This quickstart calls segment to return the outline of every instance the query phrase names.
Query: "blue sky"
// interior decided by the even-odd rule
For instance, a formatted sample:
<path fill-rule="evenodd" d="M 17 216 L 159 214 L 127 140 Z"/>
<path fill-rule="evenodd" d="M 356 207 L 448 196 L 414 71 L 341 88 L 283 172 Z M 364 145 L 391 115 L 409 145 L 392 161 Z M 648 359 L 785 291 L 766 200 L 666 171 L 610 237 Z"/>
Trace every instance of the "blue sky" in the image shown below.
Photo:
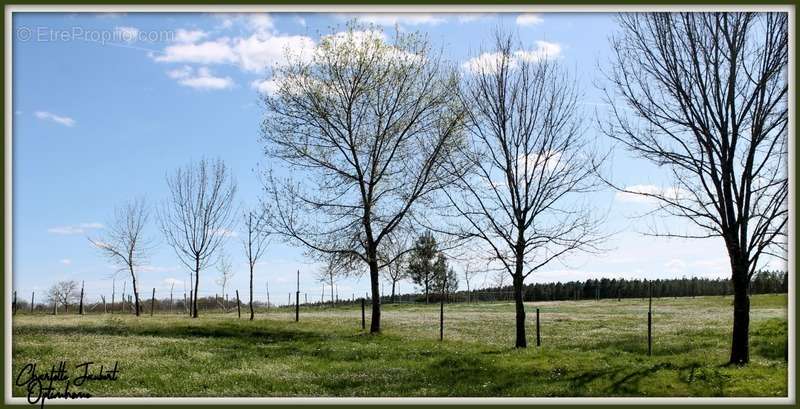
<path fill-rule="evenodd" d="M 603 147 L 609 144 L 591 123 L 596 108 L 601 114 L 604 107 L 594 84 L 602 79 L 597 68 L 605 63 L 609 50 L 608 38 L 616 28 L 613 15 L 598 13 L 491 14 L 384 14 L 356 15 L 297 13 L 248 14 L 164 13 L 107 14 L 15 13 L 13 21 L 13 258 L 14 287 L 22 296 L 34 290 L 41 294 L 55 281 L 65 279 L 85 280 L 90 300 L 111 292 L 112 266 L 90 245 L 86 237 L 99 237 L 112 216 L 114 207 L 135 196 L 145 196 L 152 206 L 167 198 L 165 173 L 202 157 L 220 157 L 229 164 L 239 184 L 238 203 L 254 205 L 261 191 L 256 168 L 269 166 L 259 141 L 260 108 L 259 92 L 268 88 L 269 67 L 280 59 L 284 47 L 312 46 L 322 35 L 339 29 L 353 17 L 391 29 L 424 31 L 449 60 L 460 66 L 480 54 L 481 44 L 488 45 L 492 29 L 498 25 L 518 31 L 521 40 L 530 48 L 547 48 L 574 71 L 584 94 L 582 101 L 587 113 L 587 135 Z M 576 256 L 545 267 L 529 280 L 539 282 L 605 277 L 729 276 L 726 256 L 721 240 L 684 241 L 641 236 L 648 226 L 645 220 L 630 217 L 649 209 L 649 202 L 607 191 L 592 196 L 598 208 L 609 212 L 606 230 L 617 232 L 604 255 Z M 321 287 L 314 278 L 317 268 L 302 256 L 302 251 L 273 240 L 256 272 L 256 297 L 264 298 L 264 282 L 268 280 L 273 297 L 294 291 L 294 272 L 299 269 L 309 298 L 318 299 Z M 153 214 L 148 232 L 159 244 L 140 274 L 141 288 L 164 294 L 173 279 L 179 295 L 188 276 L 158 232 Z M 617 151 L 613 163 L 613 179 L 621 185 L 656 189 L 666 181 L 653 166 Z M 247 288 L 247 270 L 238 237 L 231 237 L 226 249 L 237 271 L 231 288 Z M 341 280 L 339 294 L 343 297 L 367 292 L 368 278 Z M 218 272 L 213 267 L 201 275 L 201 295 L 219 293 Z M 674 227 L 683 228 L 685 220 L 668 220 Z M 400 290 L 409 291 L 413 284 L 404 281 Z M 118 294 L 126 276 L 117 277 Z M 785 268 L 782 263 L 774 262 L 770 267 Z"/>

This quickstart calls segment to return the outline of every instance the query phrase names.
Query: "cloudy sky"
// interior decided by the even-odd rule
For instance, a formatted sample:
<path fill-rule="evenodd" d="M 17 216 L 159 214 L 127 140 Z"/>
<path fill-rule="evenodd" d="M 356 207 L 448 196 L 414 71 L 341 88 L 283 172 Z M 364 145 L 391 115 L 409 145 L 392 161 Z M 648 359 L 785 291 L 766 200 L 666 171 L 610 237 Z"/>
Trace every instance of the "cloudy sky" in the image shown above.
<path fill-rule="evenodd" d="M 365 14 L 359 15 L 296 13 L 251 14 L 155 13 L 119 14 L 15 14 L 13 22 L 13 263 L 14 287 L 22 294 L 41 292 L 58 279 L 85 280 L 90 300 L 111 292 L 113 267 L 86 240 L 101 235 L 117 205 L 135 196 L 145 196 L 152 205 L 167 198 L 165 173 L 204 156 L 219 156 L 231 166 L 239 185 L 239 203 L 254 205 L 260 192 L 257 169 L 268 165 L 259 142 L 260 93 L 271 91 L 270 67 L 282 57 L 284 49 L 301 50 L 313 48 L 320 36 L 341 30 L 347 21 L 354 18 L 386 28 L 426 32 L 435 47 L 441 47 L 447 59 L 465 71 L 479 60 L 494 26 L 516 30 L 528 51 L 543 51 L 562 60 L 580 82 L 587 119 L 587 135 L 602 147 L 610 145 L 593 125 L 595 115 L 603 116 L 604 106 L 597 90 L 603 79 L 598 70 L 607 64 L 609 41 L 616 27 L 613 15 L 597 13 L 529 14 Z M 729 276 L 726 255 L 721 240 L 673 240 L 643 236 L 652 220 L 634 217 L 653 207 L 640 197 L 605 191 L 591 197 L 600 211 L 609 213 L 605 230 L 615 233 L 603 255 L 579 255 L 547 266 L 531 278 L 533 282 L 609 277 Z M 293 292 L 294 272 L 299 269 L 310 299 L 317 299 L 322 288 L 313 278 L 318 267 L 307 262 L 300 250 L 274 241 L 257 269 L 256 297 L 264 298 L 264 283 L 268 281 L 273 294 Z M 141 288 L 165 293 L 173 280 L 180 295 L 188 276 L 160 235 L 152 219 L 147 233 L 160 243 L 141 272 Z M 666 188 L 668 181 L 650 165 L 619 151 L 614 155 L 612 177 L 618 184 L 646 191 Z M 232 288 L 247 288 L 246 265 L 235 230 L 227 248 L 236 270 Z M 368 278 L 342 280 L 339 293 L 343 297 L 367 292 Z M 202 296 L 219 292 L 213 267 L 201 277 Z M 659 219 L 675 229 L 689 229 L 683 220 Z M 404 281 L 400 291 L 410 291 L 412 284 Z M 125 276 L 117 278 L 117 293 Z M 785 268 L 782 263 L 774 262 L 770 267 Z"/>

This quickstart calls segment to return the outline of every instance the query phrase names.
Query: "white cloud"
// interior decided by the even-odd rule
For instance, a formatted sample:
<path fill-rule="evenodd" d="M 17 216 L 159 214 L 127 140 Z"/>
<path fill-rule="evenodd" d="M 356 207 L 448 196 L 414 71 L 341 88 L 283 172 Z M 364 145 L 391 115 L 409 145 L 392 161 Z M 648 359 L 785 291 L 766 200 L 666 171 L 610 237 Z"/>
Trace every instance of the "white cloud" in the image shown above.
<path fill-rule="evenodd" d="M 238 233 L 235 231 L 223 228 L 223 229 L 212 230 L 209 232 L 213 235 L 220 235 L 226 237 L 238 237 Z"/>
<path fill-rule="evenodd" d="M 59 226 L 50 228 L 47 231 L 52 234 L 61 235 L 71 235 L 84 234 L 89 230 L 100 229 L 105 228 L 103 224 L 96 222 L 90 223 L 83 223 L 76 225 Z"/>
<path fill-rule="evenodd" d="M 252 29 L 258 33 L 263 34 L 267 34 L 271 32 L 274 28 L 274 24 L 269 14 L 254 14 L 249 16 L 248 24 Z"/>
<path fill-rule="evenodd" d="M 224 37 L 212 41 L 208 41 L 197 44 L 191 43 L 177 44 L 166 47 L 162 55 L 156 57 L 155 60 L 161 62 L 177 62 L 207 64 L 234 63 L 238 59 L 230 45 L 230 40 Z"/>
<path fill-rule="evenodd" d="M 165 48 L 163 54 L 155 57 L 155 61 L 170 63 L 223 64 L 235 64 L 245 71 L 256 72 L 261 72 L 284 57 L 286 51 L 296 53 L 303 57 L 310 56 L 314 49 L 315 43 L 310 37 L 302 36 L 273 36 L 263 31 L 259 31 L 247 37 L 228 38 L 224 37 L 199 43 L 186 42 L 171 45 Z M 186 33 L 183 38 L 200 37 L 198 33 L 192 34 Z M 260 30 L 270 27 L 264 22 L 259 22 Z"/>
<path fill-rule="evenodd" d="M 267 80 L 256 80 L 251 83 L 251 87 L 256 90 L 263 94 L 271 95 L 276 93 L 278 89 L 278 82 L 272 78 Z"/>
<path fill-rule="evenodd" d="M 186 78 L 192 76 L 193 68 L 189 66 L 185 66 L 168 71 L 167 74 L 170 78 L 177 79 L 181 79 Z"/>
<path fill-rule="evenodd" d="M 430 14 L 414 13 L 376 13 L 372 14 L 358 14 L 357 19 L 362 22 L 385 26 L 393 26 L 398 24 L 417 25 L 436 25 L 446 22 L 444 18 L 435 16 Z"/>
<path fill-rule="evenodd" d="M 460 23 L 468 23 L 480 20 L 489 16 L 490 16 L 490 14 L 482 13 L 467 13 L 463 14 L 459 14 L 456 20 Z"/>
<path fill-rule="evenodd" d="M 666 271 L 673 274 L 684 272 L 686 268 L 686 262 L 680 259 L 671 259 L 666 262 L 664 266 Z"/>
<path fill-rule="evenodd" d="M 260 35 L 253 35 L 247 38 L 238 38 L 233 46 L 233 51 L 236 57 L 238 65 L 245 71 L 257 72 L 261 72 L 282 59 L 287 51 L 304 59 L 311 56 L 315 47 L 315 43 L 311 38 L 303 36 L 276 36 L 264 37 Z"/>
<path fill-rule="evenodd" d="M 207 37 L 208 33 L 204 31 L 200 30 L 194 30 L 178 29 L 175 34 L 175 41 L 179 43 L 195 43 L 200 40 Z"/>
<path fill-rule="evenodd" d="M 728 273 L 730 270 L 730 259 L 726 257 L 717 257 L 719 258 L 714 258 L 697 260 L 691 263 L 691 267 L 702 270 L 704 272 L 710 272 L 723 273 Z"/>
<path fill-rule="evenodd" d="M 63 260 L 59 260 L 60 263 L 65 265 L 69 265 L 73 262 L 69 259 L 61 259 Z"/>
<path fill-rule="evenodd" d="M 145 266 L 140 266 L 138 271 L 144 273 L 159 273 L 174 272 L 178 271 L 178 267 L 159 266 L 147 265 L 143 265 Z"/>
<path fill-rule="evenodd" d="M 521 14 L 516 17 L 516 24 L 520 26 L 532 26 L 541 23 L 543 20 L 540 14 L 533 13 L 529 13 L 525 14 Z"/>
<path fill-rule="evenodd" d="M 117 37 L 123 41 L 128 43 L 136 41 L 139 34 L 139 29 L 135 27 L 127 26 L 117 26 L 115 30 Z"/>
<path fill-rule="evenodd" d="M 72 118 L 55 114 L 45 111 L 35 111 L 35 116 L 39 119 L 47 121 L 51 121 L 68 127 L 73 127 L 77 122 Z"/>
<path fill-rule="evenodd" d="M 653 185 L 633 185 L 624 188 L 625 192 L 617 192 L 615 195 L 615 199 L 621 202 L 638 203 L 654 203 L 659 200 L 649 195 L 655 195 L 664 197 L 673 200 L 688 197 L 688 192 L 678 187 L 661 187 Z"/>
<path fill-rule="evenodd" d="M 180 287 L 183 283 L 183 282 L 184 281 L 173 278 L 167 278 L 162 281 L 164 282 L 165 286 L 170 287 L 173 285 L 176 287 Z"/>
<path fill-rule="evenodd" d="M 230 88 L 234 86 L 233 80 L 229 77 L 218 77 L 213 75 L 209 69 L 205 67 L 201 67 L 195 71 L 191 66 L 184 66 L 167 72 L 168 77 L 178 80 L 181 85 L 196 89 L 207 90 L 220 90 Z"/>
<path fill-rule="evenodd" d="M 548 171 L 556 170 L 561 162 L 561 157 L 562 153 L 557 151 L 546 151 L 541 154 L 537 153 L 533 153 L 529 155 L 521 155 L 517 157 L 517 164 L 519 171 L 518 177 L 522 177 L 523 175 L 530 177 L 534 172 L 539 173 L 541 172 L 543 168 Z M 525 173 L 526 159 L 528 168 L 527 171 L 527 176 Z"/>
<path fill-rule="evenodd" d="M 562 47 L 557 43 L 542 41 L 536 41 L 536 48 L 529 50 L 518 50 L 513 52 L 508 61 L 509 67 L 513 69 L 522 61 L 533 63 L 545 59 L 552 59 L 560 56 Z M 487 52 L 468 60 L 462 64 L 462 68 L 466 71 L 472 73 L 479 73 L 483 71 L 490 73 L 496 72 L 503 57 L 502 53 L 497 53 Z"/>
<path fill-rule="evenodd" d="M 528 62 L 535 62 L 544 59 L 558 57 L 561 53 L 561 44 L 543 41 L 536 41 L 537 48 L 533 50 L 526 50 L 528 51 L 521 50 L 514 53 L 515 57 Z"/>
<path fill-rule="evenodd" d="M 79 224 L 79 227 L 85 229 L 101 229 L 105 227 L 102 223 L 96 222 L 92 222 L 90 223 L 85 223 Z"/>

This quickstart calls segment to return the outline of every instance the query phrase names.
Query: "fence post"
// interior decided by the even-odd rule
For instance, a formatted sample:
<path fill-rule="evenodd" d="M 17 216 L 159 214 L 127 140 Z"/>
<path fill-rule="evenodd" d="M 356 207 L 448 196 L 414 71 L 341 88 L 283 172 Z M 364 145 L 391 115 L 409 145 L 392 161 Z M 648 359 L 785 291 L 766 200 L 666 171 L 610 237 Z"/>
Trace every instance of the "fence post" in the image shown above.
<path fill-rule="evenodd" d="M 362 330 L 365 330 L 365 298 L 362 298 L 361 301 L 361 324 Z"/>
<path fill-rule="evenodd" d="M 79 314 L 82 315 L 84 314 L 83 304 L 84 292 L 84 281 L 82 281 L 82 284 L 80 297 Z"/>
<path fill-rule="evenodd" d="M 295 314 L 296 312 L 295 321 L 299 323 L 299 297 L 300 293 L 299 288 L 299 270 L 297 270 L 297 280 L 296 295 L 295 299 L 296 303 Z"/>
<path fill-rule="evenodd" d="M 443 317 L 445 300 L 449 294 L 447 290 L 447 276 L 448 275 L 444 274 L 440 304 L 440 342 L 443 341 L 443 337 L 444 319 Z"/>
<path fill-rule="evenodd" d="M 31 303 L 30 312 L 33 313 L 34 311 L 34 300 L 35 292 L 32 292 Z"/>
<path fill-rule="evenodd" d="M 239 319 L 240 317 L 241 319 L 240 299 L 239 296 L 238 288 L 236 291 L 237 313 Z"/>
<path fill-rule="evenodd" d="M 443 317 L 444 307 L 444 297 L 442 297 L 440 303 L 440 341 L 443 341 L 443 335 L 444 321 Z"/>
<path fill-rule="evenodd" d="M 648 356 L 652 356 L 652 282 L 649 282 L 649 297 L 648 320 Z"/>
<path fill-rule="evenodd" d="M 17 310 L 17 294 L 16 289 L 13 293 L 12 311 L 12 315 L 15 315 Z"/>
<path fill-rule="evenodd" d="M 541 347 L 540 327 L 540 311 L 538 307 L 536 309 L 536 339 L 537 347 Z"/>
<path fill-rule="evenodd" d="M 106 301 L 104 295 L 101 295 L 101 299 L 103 304 L 104 312 L 104 314 L 107 313 Z"/>
<path fill-rule="evenodd" d="M 153 316 L 154 312 L 155 293 L 155 288 L 153 288 L 151 300 L 151 317 Z"/>

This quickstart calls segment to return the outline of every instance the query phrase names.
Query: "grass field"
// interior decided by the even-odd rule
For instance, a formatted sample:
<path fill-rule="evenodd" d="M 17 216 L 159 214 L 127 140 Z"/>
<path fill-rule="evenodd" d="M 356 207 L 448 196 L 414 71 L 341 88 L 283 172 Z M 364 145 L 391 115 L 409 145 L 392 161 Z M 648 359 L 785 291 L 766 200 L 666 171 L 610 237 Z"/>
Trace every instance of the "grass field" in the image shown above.
<path fill-rule="evenodd" d="M 119 361 L 119 381 L 90 383 L 82 389 L 96 396 L 783 396 L 787 396 L 787 299 L 785 295 L 757 295 L 752 298 L 751 325 L 751 364 L 744 367 L 727 366 L 732 310 L 730 296 L 654 300 L 654 352 L 648 358 L 646 339 L 646 302 L 641 299 L 564 302 L 543 302 L 527 305 L 529 349 L 513 349 L 514 312 L 512 303 L 446 305 L 445 342 L 438 342 L 438 305 L 384 305 L 384 331 L 378 336 L 361 332 L 360 310 L 352 307 L 301 312 L 301 321 L 296 324 L 290 311 L 261 313 L 253 323 L 234 314 L 206 314 L 194 320 L 179 315 L 134 316 L 124 315 L 51 316 L 18 314 L 13 320 L 13 377 L 28 362 L 37 362 L 41 371 L 65 359 L 70 366 L 87 361 L 110 366 Z M 535 347 L 535 307 L 541 308 L 542 347 Z M 24 396 L 23 388 L 15 387 L 14 396 Z"/>

